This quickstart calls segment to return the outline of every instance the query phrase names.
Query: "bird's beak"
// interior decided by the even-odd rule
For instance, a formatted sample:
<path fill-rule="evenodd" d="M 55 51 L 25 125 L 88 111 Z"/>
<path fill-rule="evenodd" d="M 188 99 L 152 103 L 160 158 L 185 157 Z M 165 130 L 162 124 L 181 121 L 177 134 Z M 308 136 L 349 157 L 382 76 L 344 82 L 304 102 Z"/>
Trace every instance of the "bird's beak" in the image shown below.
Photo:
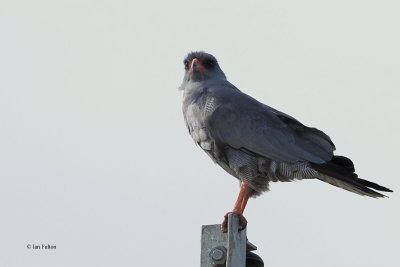
<path fill-rule="evenodd" d="M 200 59 L 194 58 L 191 63 L 190 69 L 189 72 L 193 72 L 204 71 L 206 70 L 199 60 Z"/>
<path fill-rule="evenodd" d="M 192 72 L 195 72 L 197 68 L 198 64 L 198 59 L 196 58 L 192 60 L 192 62 L 191 66 Z"/>

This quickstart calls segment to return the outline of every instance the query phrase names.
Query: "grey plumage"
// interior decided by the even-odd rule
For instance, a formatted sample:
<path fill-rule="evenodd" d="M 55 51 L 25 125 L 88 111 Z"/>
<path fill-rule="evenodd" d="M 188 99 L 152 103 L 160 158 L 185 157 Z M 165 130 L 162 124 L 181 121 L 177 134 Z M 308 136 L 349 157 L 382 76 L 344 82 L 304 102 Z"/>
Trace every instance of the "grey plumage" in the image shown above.
<path fill-rule="evenodd" d="M 192 52 L 185 58 L 185 76 L 180 89 L 184 90 L 183 99 L 183 112 L 186 125 L 194 141 L 218 164 L 229 173 L 240 180 L 247 182 L 254 191 L 253 196 L 256 196 L 267 190 L 269 181 L 291 181 L 295 179 L 306 179 L 315 178 L 358 194 L 374 197 L 382 197 L 383 195 L 371 189 L 391 192 L 391 190 L 368 181 L 358 178 L 354 171 L 353 163 L 347 158 L 334 155 L 335 147 L 329 136 L 315 128 L 307 127 L 292 117 L 268 106 L 243 93 L 229 82 L 213 56 L 203 52 Z M 190 65 L 195 58 L 199 65 L 194 68 L 202 68 L 201 71 L 192 71 Z"/>

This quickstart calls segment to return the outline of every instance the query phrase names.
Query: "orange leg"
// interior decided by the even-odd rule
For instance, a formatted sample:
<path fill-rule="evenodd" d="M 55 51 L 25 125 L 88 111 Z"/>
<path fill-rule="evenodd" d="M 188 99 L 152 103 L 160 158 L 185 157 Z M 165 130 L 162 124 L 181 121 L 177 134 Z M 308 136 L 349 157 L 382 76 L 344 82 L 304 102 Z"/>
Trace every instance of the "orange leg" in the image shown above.
<path fill-rule="evenodd" d="M 239 215 L 241 226 L 243 230 L 245 228 L 247 224 L 247 220 L 244 218 L 243 213 L 249 198 L 252 194 L 254 190 L 250 188 L 247 183 L 243 182 L 242 181 L 239 194 L 232 211 L 225 214 L 224 219 L 224 220 L 221 225 L 221 229 L 224 234 L 228 231 L 228 216 L 231 212 L 232 213 Z"/>
<path fill-rule="evenodd" d="M 238 214 L 243 213 L 241 212 L 241 208 L 245 195 L 245 194 L 248 188 L 248 184 L 242 182 L 240 188 L 239 194 L 234 206 L 233 210 L 232 211 L 233 213 Z"/>
<path fill-rule="evenodd" d="M 243 214 L 244 211 L 247 204 L 248 200 L 251 196 L 253 192 L 253 191 L 254 190 L 249 187 L 247 187 L 244 195 L 243 201 L 241 205 L 241 213 Z"/>

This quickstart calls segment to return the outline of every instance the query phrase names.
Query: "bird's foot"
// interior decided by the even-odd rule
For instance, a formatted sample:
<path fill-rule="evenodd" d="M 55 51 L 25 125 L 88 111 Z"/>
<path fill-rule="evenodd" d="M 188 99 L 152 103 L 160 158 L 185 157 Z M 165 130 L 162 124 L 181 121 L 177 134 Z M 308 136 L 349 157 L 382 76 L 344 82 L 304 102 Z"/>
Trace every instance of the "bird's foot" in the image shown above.
<path fill-rule="evenodd" d="M 227 233 L 228 231 L 228 215 L 233 213 L 239 216 L 240 231 L 246 228 L 247 224 L 247 220 L 245 218 L 241 213 L 231 212 L 227 212 L 224 217 L 224 219 L 221 225 L 221 230 L 223 233 Z"/>

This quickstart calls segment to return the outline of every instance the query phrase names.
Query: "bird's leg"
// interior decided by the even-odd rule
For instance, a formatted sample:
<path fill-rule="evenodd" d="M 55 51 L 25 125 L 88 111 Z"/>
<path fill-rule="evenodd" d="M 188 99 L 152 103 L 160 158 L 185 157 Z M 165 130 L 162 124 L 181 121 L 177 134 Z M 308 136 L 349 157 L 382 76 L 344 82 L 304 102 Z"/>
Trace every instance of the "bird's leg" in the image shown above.
<path fill-rule="evenodd" d="M 238 197 L 235 203 L 234 208 L 233 207 L 232 213 L 239 214 L 241 213 L 241 208 L 245 195 L 245 193 L 248 187 L 248 184 L 243 182 L 242 181 Z"/>
<path fill-rule="evenodd" d="M 254 190 L 249 187 L 247 187 L 245 191 L 244 197 L 241 205 L 241 213 L 243 214 L 244 211 L 247 204 L 248 200 L 251 196 L 253 192 L 253 191 Z"/>
<path fill-rule="evenodd" d="M 248 200 L 251 195 L 252 195 L 253 189 L 250 188 L 247 183 L 243 182 L 242 181 L 239 194 L 233 209 L 232 212 L 229 212 L 225 214 L 224 219 L 224 220 L 221 225 L 221 229 L 224 234 L 228 231 L 228 215 L 231 213 L 237 214 L 238 215 L 240 220 L 240 224 L 243 230 L 245 228 L 247 224 L 247 220 L 244 218 L 243 213 L 244 210 Z"/>

